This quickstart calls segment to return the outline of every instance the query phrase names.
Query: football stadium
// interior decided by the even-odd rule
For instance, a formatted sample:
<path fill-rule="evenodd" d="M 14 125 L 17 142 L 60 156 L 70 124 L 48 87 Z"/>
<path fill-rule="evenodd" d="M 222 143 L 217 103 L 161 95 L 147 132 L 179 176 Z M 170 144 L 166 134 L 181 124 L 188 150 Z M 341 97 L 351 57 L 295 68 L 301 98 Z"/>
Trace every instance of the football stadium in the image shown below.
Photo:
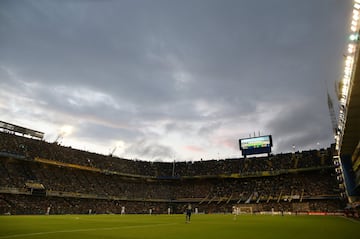
<path fill-rule="evenodd" d="M 10 122 L 0 120 L 0 239 L 11 238 L 139 238 L 310 238 L 359 238 L 360 219 L 360 91 L 359 32 L 360 0 L 355 0 L 352 11 L 352 22 L 347 54 L 345 58 L 343 75 L 338 94 L 340 108 L 338 113 L 334 108 L 330 98 L 328 103 L 334 132 L 334 143 L 324 148 L 273 154 L 272 149 L 278 139 L 270 134 L 238 139 L 242 157 L 195 161 L 184 161 L 162 162 L 129 159 L 86 151 L 44 140 L 44 132 Z"/>

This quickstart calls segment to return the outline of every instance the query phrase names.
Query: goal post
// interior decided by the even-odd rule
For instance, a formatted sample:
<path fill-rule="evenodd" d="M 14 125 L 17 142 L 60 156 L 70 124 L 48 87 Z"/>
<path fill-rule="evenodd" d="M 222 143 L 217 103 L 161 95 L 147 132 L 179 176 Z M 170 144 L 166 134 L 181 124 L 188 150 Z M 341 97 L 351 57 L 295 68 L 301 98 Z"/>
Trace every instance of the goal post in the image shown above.
<path fill-rule="evenodd" d="M 253 214 L 253 208 L 250 206 L 251 207 L 247 206 L 249 207 L 239 206 L 234 206 L 233 209 L 233 214 L 237 215 L 242 214 Z"/>

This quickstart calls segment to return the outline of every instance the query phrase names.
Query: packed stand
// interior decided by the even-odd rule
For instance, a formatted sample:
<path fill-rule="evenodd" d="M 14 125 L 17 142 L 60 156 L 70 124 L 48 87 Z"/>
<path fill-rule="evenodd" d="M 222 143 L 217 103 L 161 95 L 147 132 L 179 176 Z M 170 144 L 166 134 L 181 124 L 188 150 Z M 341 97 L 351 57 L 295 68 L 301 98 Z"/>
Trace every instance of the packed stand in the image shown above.
<path fill-rule="evenodd" d="M 55 143 L 50 143 L 1 132 L 0 138 L 0 213 L 23 214 L 43 214 L 45 209 L 57 214 L 64 213 L 120 213 L 120 209 L 126 204 L 129 213 L 146 213 L 149 208 L 154 212 L 163 213 L 170 208 L 175 212 L 181 212 L 184 202 L 191 202 L 205 212 L 229 212 L 232 204 L 260 204 L 267 208 L 273 205 L 284 204 L 290 211 L 295 203 L 308 203 L 308 210 L 325 207 L 319 201 L 337 202 L 339 193 L 335 174 L 331 164 L 331 149 L 282 154 L 266 157 L 170 163 L 137 161 L 117 158 L 78 150 L 67 147 L 63 147 Z M 53 161 L 86 166 L 90 168 L 77 168 L 66 164 L 60 165 L 46 163 L 35 161 L 35 156 Z M 306 172 L 294 172 L 290 173 L 281 170 L 307 168 Z M 190 176 L 207 176 L 212 176 L 195 178 Z M 39 196 L 34 196 L 35 192 L 40 192 Z M 262 172 L 268 172 L 265 177 Z"/>

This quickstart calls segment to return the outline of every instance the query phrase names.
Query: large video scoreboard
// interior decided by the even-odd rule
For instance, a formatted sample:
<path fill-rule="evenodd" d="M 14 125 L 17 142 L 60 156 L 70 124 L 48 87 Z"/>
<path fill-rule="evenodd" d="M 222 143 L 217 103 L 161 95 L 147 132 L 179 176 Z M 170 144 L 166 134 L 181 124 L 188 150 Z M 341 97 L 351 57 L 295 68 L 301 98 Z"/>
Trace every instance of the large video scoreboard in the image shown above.
<path fill-rule="evenodd" d="M 263 136 L 247 138 L 239 139 L 239 144 L 241 152 L 242 150 L 242 155 L 246 156 L 249 155 L 266 153 L 270 153 L 271 152 L 272 142 L 272 136 L 270 135 L 266 135 L 268 136 Z"/>

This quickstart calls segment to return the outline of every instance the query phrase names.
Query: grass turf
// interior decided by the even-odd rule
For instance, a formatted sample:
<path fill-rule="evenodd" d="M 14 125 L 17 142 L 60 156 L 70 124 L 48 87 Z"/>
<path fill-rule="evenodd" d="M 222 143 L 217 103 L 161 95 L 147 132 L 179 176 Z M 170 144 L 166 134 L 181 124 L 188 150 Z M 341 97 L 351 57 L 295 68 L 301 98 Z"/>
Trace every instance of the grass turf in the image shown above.
<path fill-rule="evenodd" d="M 185 215 L 81 215 L 54 215 L 50 216 L 0 216 L 0 239 L 11 238 L 24 238 L 31 239 L 56 238 L 67 239 L 74 238 L 79 239 L 108 238 L 147 239 L 175 239 L 179 238 L 194 239 L 204 238 L 209 239 L 215 238 L 219 239 L 236 238 L 257 238 L 262 239 L 283 238 L 298 239 L 296 238 L 308 239 L 312 238 L 321 239 L 342 238 L 351 239 L 360 238 L 360 222 L 350 220 L 345 218 L 332 216 L 289 216 L 253 215 L 239 215 L 235 221 L 233 215 L 193 215 L 190 225 L 185 223 Z"/>

